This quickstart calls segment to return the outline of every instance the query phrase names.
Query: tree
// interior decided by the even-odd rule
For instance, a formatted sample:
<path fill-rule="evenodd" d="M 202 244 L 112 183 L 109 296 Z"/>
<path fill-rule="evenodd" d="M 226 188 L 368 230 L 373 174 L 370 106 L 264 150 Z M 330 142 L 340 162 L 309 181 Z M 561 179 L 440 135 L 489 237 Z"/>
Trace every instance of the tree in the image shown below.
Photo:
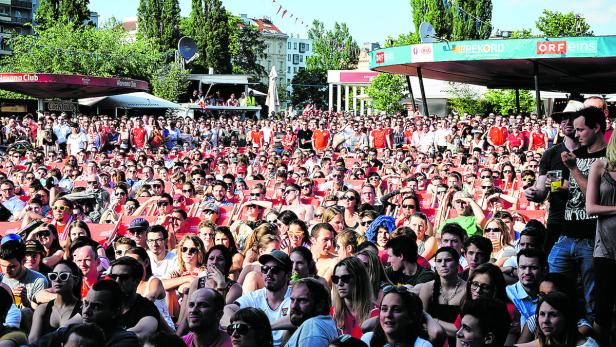
<path fill-rule="evenodd" d="M 403 99 L 404 87 L 404 77 L 400 75 L 385 73 L 381 73 L 372 80 L 371 85 L 367 88 L 366 93 L 372 100 L 372 104 L 375 109 L 383 111 L 387 113 L 395 113 L 403 110 L 403 105 L 399 102 Z"/>
<path fill-rule="evenodd" d="M 335 22 L 333 30 L 326 30 L 323 23 L 317 20 L 314 20 L 311 28 L 308 33 L 308 37 L 312 40 L 313 55 L 306 58 L 306 65 L 308 70 L 339 70 L 354 69 L 357 65 L 359 58 L 359 47 L 350 34 L 347 24 Z"/>
<path fill-rule="evenodd" d="M 534 36 L 531 31 L 531 29 L 528 29 L 524 28 L 524 29 L 512 31 L 511 34 L 510 38 L 513 39 L 517 39 L 530 38 L 534 37 Z"/>
<path fill-rule="evenodd" d="M 294 106 L 303 108 L 308 103 L 314 104 L 315 106 L 326 105 L 328 101 L 328 87 L 326 82 L 327 78 L 327 71 L 315 69 L 312 70 L 304 69 L 299 71 L 294 76 L 291 82 L 293 89 L 291 97 L 291 102 Z"/>
<path fill-rule="evenodd" d="M 229 48 L 231 31 L 228 24 L 229 20 L 227 12 L 220 0 L 206 0 L 206 13 L 205 24 L 206 30 L 205 40 L 206 60 L 205 58 L 206 67 L 214 68 L 214 72 L 223 74 L 232 72 L 231 56 Z"/>
<path fill-rule="evenodd" d="M 35 21 L 41 31 L 59 22 L 66 24 L 67 23 L 73 23 L 79 26 L 85 25 L 90 16 L 90 11 L 88 10 L 89 0 L 41 0 L 38 8 L 35 14 Z"/>
<path fill-rule="evenodd" d="M 450 96 L 448 99 L 448 106 L 451 110 L 455 110 L 459 113 L 464 113 L 466 112 L 473 115 L 478 114 L 484 114 L 486 110 L 486 103 L 481 94 L 469 85 L 460 83 L 450 82 L 447 91 Z"/>
<path fill-rule="evenodd" d="M 173 50 L 177 45 L 179 39 L 180 17 L 180 10 L 178 0 L 140 0 L 138 11 L 138 36 L 152 40 L 158 45 L 160 50 Z"/>
<path fill-rule="evenodd" d="M 515 90 L 509 89 L 490 89 L 483 95 L 489 108 L 491 108 L 494 113 L 507 115 L 511 111 L 516 112 L 516 103 Z M 519 90 L 520 112 L 526 113 L 529 112 L 534 112 L 536 104 L 532 94 L 527 90 Z"/>
<path fill-rule="evenodd" d="M 413 12 L 413 20 L 415 27 L 415 32 L 419 32 L 419 27 L 422 22 L 428 22 L 434 27 L 437 37 L 449 40 L 461 40 L 486 39 L 490 36 L 492 29 L 491 21 L 492 13 L 492 0 L 410 0 Z"/>
<path fill-rule="evenodd" d="M 151 84 L 154 94 L 159 97 L 172 101 L 177 102 L 181 96 L 186 94 L 189 86 L 188 73 L 178 65 L 173 62 L 162 67 L 155 72 L 153 77 L 151 80 Z"/>
<path fill-rule="evenodd" d="M 201 67 L 201 69 L 205 71 L 207 54 L 206 49 L 206 32 L 205 13 L 203 0 L 192 0 L 192 4 L 191 11 L 188 18 L 182 22 L 182 32 L 186 35 L 194 39 L 197 47 L 197 52 L 201 55 L 192 62 L 193 66 Z"/>
<path fill-rule="evenodd" d="M 588 36 L 592 36 L 594 32 L 590 31 L 590 26 L 580 14 L 576 14 L 572 12 L 565 13 L 544 9 L 541 17 L 536 22 L 536 28 L 540 31 L 542 36 L 549 37 L 567 37 Z"/>
<path fill-rule="evenodd" d="M 263 60 L 267 58 L 266 51 L 267 47 L 260 33 L 255 25 L 246 24 L 238 16 L 229 15 L 229 27 L 231 32 L 230 39 L 230 51 L 233 68 L 233 73 L 253 75 L 258 79 L 267 75 L 268 73 L 262 65 L 258 63 L 258 60 Z"/>

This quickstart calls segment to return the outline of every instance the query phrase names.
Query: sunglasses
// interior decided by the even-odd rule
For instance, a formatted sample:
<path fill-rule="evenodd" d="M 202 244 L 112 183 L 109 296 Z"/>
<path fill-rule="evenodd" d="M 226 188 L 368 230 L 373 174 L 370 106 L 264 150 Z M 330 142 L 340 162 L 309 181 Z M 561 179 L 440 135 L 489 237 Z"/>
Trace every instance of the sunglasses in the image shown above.
<path fill-rule="evenodd" d="M 231 336 L 234 334 L 242 335 L 246 335 L 249 331 L 252 328 L 246 324 L 240 323 L 234 323 L 227 326 L 226 330 L 228 335 Z"/>
<path fill-rule="evenodd" d="M 87 184 L 90 185 L 95 185 L 99 182 L 95 181 L 88 181 Z"/>
<path fill-rule="evenodd" d="M 55 205 L 57 206 L 53 206 L 53 210 L 55 211 L 59 211 L 63 212 L 67 210 L 68 208 L 69 210 L 69 207 L 65 205 Z"/>
<path fill-rule="evenodd" d="M 58 281 L 62 282 L 66 282 L 69 278 L 73 276 L 70 272 L 49 272 L 47 276 L 50 281 L 54 282 Z"/>
<path fill-rule="evenodd" d="M 351 282 L 352 276 L 348 274 L 346 275 L 338 276 L 336 275 L 332 276 L 332 283 L 336 284 L 337 285 L 341 282 L 342 282 L 347 284 Z"/>
<path fill-rule="evenodd" d="M 487 232 L 500 233 L 501 231 L 501 229 L 499 228 L 485 228 L 484 231 Z"/>
<path fill-rule="evenodd" d="M 482 179 L 490 178 L 493 176 L 489 175 L 483 175 L 479 177 Z"/>
<path fill-rule="evenodd" d="M 187 247 L 183 246 L 181 249 L 182 253 L 188 253 L 189 255 L 193 255 L 199 252 L 199 249 L 195 247 Z"/>
<path fill-rule="evenodd" d="M 314 218 L 321 218 L 322 216 L 322 214 L 314 214 Z"/>
<path fill-rule="evenodd" d="M 125 192 L 121 191 L 117 192 L 115 192 L 115 195 L 118 196 L 125 196 L 126 194 Z"/>
<path fill-rule="evenodd" d="M 156 189 L 158 188 L 162 188 L 162 186 L 163 185 L 155 184 L 151 186 Z"/>
<path fill-rule="evenodd" d="M 260 197 L 261 194 L 259 193 L 251 193 L 251 195 L 250 193 L 251 197 Z"/>
<path fill-rule="evenodd" d="M 363 226 L 367 226 L 370 225 L 373 221 L 374 220 L 370 220 L 366 221 L 362 221 L 359 223 Z"/>
<path fill-rule="evenodd" d="M 37 237 L 40 238 L 46 238 L 50 237 L 51 233 L 49 230 L 44 230 L 46 231 L 42 231 L 38 233 L 37 232 Z"/>
<path fill-rule="evenodd" d="M 404 204 L 403 203 L 402 208 L 409 209 L 416 209 L 416 205 L 412 204 Z"/>
<path fill-rule="evenodd" d="M 162 202 L 158 202 L 157 205 L 159 207 L 165 207 L 170 205 L 170 203 L 168 202 L 160 201 Z"/>
<path fill-rule="evenodd" d="M 349 201 L 351 201 L 355 200 L 355 197 L 353 196 L 346 196 L 342 198 Z"/>
<path fill-rule="evenodd" d="M 481 188 L 485 190 L 491 188 L 491 186 L 481 186 Z"/>
<path fill-rule="evenodd" d="M 129 274 L 109 274 L 108 277 L 115 281 L 119 279 L 121 281 L 125 281 L 130 279 L 131 277 L 131 275 Z"/>
<path fill-rule="evenodd" d="M 310 189 L 311 187 L 311 185 L 302 185 L 301 188 L 304 189 Z"/>
<path fill-rule="evenodd" d="M 273 266 L 271 267 L 266 265 L 262 265 L 261 267 L 261 271 L 263 274 L 267 274 L 270 273 L 274 275 L 277 275 L 283 272 L 283 271 L 284 270 L 279 267 Z"/>

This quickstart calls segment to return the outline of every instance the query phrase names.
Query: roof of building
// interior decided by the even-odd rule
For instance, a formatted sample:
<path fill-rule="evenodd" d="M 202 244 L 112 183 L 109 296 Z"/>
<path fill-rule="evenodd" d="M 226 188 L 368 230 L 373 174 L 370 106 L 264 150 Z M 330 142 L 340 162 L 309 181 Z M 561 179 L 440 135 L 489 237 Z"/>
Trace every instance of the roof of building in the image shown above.
<path fill-rule="evenodd" d="M 124 29 L 125 30 L 129 32 L 136 31 L 137 29 L 137 18 L 132 17 L 130 18 L 123 19 L 122 26 Z"/>

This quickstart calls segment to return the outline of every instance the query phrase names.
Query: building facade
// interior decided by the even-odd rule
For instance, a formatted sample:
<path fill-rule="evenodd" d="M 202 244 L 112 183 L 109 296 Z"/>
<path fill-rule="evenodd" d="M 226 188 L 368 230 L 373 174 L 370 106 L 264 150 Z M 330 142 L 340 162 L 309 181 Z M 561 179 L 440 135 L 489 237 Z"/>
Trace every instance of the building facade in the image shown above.
<path fill-rule="evenodd" d="M 0 54 L 3 55 L 10 54 L 13 35 L 26 34 L 31 34 L 31 28 L 25 25 L 32 23 L 33 17 L 33 0 L 0 0 Z"/>
<path fill-rule="evenodd" d="M 291 83 L 294 76 L 300 71 L 306 68 L 306 59 L 311 56 L 312 56 L 313 52 L 312 40 L 300 38 L 298 36 L 291 35 L 287 40 L 287 60 L 286 81 L 288 94 L 290 95 L 292 91 L 292 87 Z"/>

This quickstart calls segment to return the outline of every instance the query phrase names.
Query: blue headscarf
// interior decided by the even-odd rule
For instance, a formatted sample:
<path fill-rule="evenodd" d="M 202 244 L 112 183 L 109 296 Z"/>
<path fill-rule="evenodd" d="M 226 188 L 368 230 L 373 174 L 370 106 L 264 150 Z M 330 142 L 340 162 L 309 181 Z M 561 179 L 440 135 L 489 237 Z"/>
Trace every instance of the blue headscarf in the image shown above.
<path fill-rule="evenodd" d="M 381 227 L 386 227 L 389 234 L 396 228 L 395 223 L 395 217 L 390 216 L 381 215 L 374 220 L 368 227 L 365 232 L 365 235 L 368 241 L 376 243 L 377 234 L 377 230 Z"/>

